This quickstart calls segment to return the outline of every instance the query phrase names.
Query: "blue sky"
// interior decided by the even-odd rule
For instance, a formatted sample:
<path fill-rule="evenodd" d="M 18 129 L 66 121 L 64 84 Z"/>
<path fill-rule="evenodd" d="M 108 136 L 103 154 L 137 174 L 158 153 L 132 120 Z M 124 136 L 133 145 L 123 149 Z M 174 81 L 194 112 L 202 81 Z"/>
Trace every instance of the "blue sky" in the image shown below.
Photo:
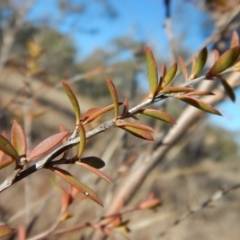
<path fill-rule="evenodd" d="M 38 0 L 36 5 L 30 13 L 27 19 L 31 20 L 40 19 L 44 17 L 51 20 L 52 26 L 59 29 L 63 33 L 71 36 L 77 48 L 77 59 L 82 60 L 98 47 L 106 49 L 110 47 L 111 40 L 117 37 L 125 36 L 129 36 L 137 40 L 142 41 L 147 45 L 151 46 L 155 55 L 168 60 L 168 44 L 165 31 L 163 25 L 164 25 L 165 9 L 163 4 L 164 0 L 150 0 L 146 1 L 134 0 L 110 0 L 111 5 L 117 9 L 118 17 L 114 19 L 104 17 L 105 10 L 101 5 L 89 0 L 89 7 L 84 14 L 78 15 L 69 15 L 64 22 L 60 22 L 61 16 L 57 8 L 57 0 Z M 182 46 L 187 49 L 191 54 L 200 48 L 202 43 L 207 36 L 210 35 L 213 29 L 211 25 L 206 28 L 206 21 L 210 17 L 190 3 L 186 3 L 182 4 L 182 1 L 177 0 L 173 0 L 172 11 L 173 32 L 175 37 L 175 42 L 177 46 Z M 216 124 L 235 132 L 240 132 L 240 120 L 239 101 L 235 104 L 227 100 L 218 106 L 224 117 L 213 116 L 209 117 L 210 121 L 214 124 Z M 82 31 L 88 29 L 98 29 L 98 34 L 87 34 Z M 238 100 L 240 97 L 240 91 L 236 91 Z M 73 0 L 78 3 L 85 1 Z"/>

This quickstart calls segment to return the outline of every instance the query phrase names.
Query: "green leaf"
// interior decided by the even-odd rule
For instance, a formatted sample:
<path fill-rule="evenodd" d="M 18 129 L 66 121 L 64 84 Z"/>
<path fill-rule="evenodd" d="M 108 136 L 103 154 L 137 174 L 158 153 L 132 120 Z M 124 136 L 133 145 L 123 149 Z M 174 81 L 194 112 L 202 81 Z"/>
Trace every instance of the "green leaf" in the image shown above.
<path fill-rule="evenodd" d="M 196 60 L 196 62 L 193 67 L 192 72 L 189 78 L 190 79 L 194 79 L 201 70 L 202 70 L 206 63 L 208 54 L 207 49 L 206 47 L 202 49 L 198 56 Z"/>
<path fill-rule="evenodd" d="M 149 47 L 145 47 L 146 58 L 147 66 L 148 78 L 150 90 L 149 96 L 147 97 L 152 98 L 154 98 L 156 92 L 158 87 L 158 74 L 157 65 L 155 59 L 151 50 Z"/>
<path fill-rule="evenodd" d="M 6 225 L 0 225 L 0 238 L 1 238 L 15 231 L 16 230 Z"/>
<path fill-rule="evenodd" d="M 80 128 L 79 135 L 80 139 L 78 153 L 77 155 L 79 159 L 80 155 L 81 156 L 85 148 L 86 144 L 86 139 L 85 130 L 82 123 L 80 122 L 78 126 Z"/>
<path fill-rule="evenodd" d="M 16 150 L 13 146 L 4 136 L 0 135 L 0 150 L 4 152 L 6 154 L 11 157 L 15 160 L 16 166 L 17 167 L 19 166 L 19 162 L 20 158 Z"/>
<path fill-rule="evenodd" d="M 210 70 L 206 75 L 208 77 L 216 76 L 217 75 L 221 73 L 225 70 L 232 66 L 238 58 L 240 54 L 240 47 L 238 46 L 233 48 L 227 51 L 222 55 L 219 58 Z"/>
<path fill-rule="evenodd" d="M 77 126 L 80 121 L 80 116 L 81 114 L 79 105 L 77 99 L 75 95 L 69 86 L 66 82 L 62 81 L 62 84 L 64 88 L 65 92 L 66 92 L 69 99 L 70 100 L 74 110 L 76 118 L 76 124 Z"/>
<path fill-rule="evenodd" d="M 101 171 L 97 169 L 96 168 L 84 163 L 80 162 L 75 162 L 75 164 L 80 165 L 86 168 L 99 177 L 105 180 L 111 184 L 113 184 L 112 180 L 104 173 Z"/>
<path fill-rule="evenodd" d="M 26 156 L 27 147 L 26 138 L 24 131 L 21 125 L 14 121 L 12 128 L 11 135 L 12 143 L 15 148 L 17 152 L 20 157 Z"/>
<path fill-rule="evenodd" d="M 158 92 L 157 94 L 163 93 L 167 94 L 176 93 L 191 92 L 194 91 L 194 88 L 186 87 L 165 87 L 165 88 Z"/>
<path fill-rule="evenodd" d="M 221 81 L 222 84 L 227 94 L 234 103 L 236 99 L 236 98 L 235 94 L 232 88 L 229 84 L 224 77 L 220 76 L 218 76 Z"/>
<path fill-rule="evenodd" d="M 174 95 L 174 98 L 178 99 L 187 103 L 197 108 L 206 112 L 213 113 L 211 114 L 220 115 L 221 117 L 221 113 L 218 110 L 214 108 L 210 105 L 197 99 L 192 98 L 184 95 Z"/>
<path fill-rule="evenodd" d="M 188 74 L 186 66 L 181 56 L 178 56 L 178 58 L 180 65 L 182 73 L 186 81 L 187 79 L 188 81 Z"/>
<path fill-rule="evenodd" d="M 137 137 L 145 140 L 152 141 L 154 140 L 151 134 L 147 133 L 149 132 L 147 131 L 133 127 L 129 126 L 124 126 L 126 127 L 119 127 L 122 128 L 124 130 Z"/>
<path fill-rule="evenodd" d="M 41 142 L 29 153 L 28 158 L 29 161 L 45 153 L 50 150 L 62 141 L 69 133 L 68 131 L 64 132 L 63 132 L 55 134 L 47 138 Z"/>
<path fill-rule="evenodd" d="M 176 124 L 176 121 L 168 114 L 164 112 L 158 110 L 152 109 L 145 109 L 138 112 L 139 113 L 140 113 L 157 119 L 168 123 L 175 124 Z"/>
<path fill-rule="evenodd" d="M 96 193 L 84 184 L 78 180 L 72 175 L 68 172 L 62 169 L 58 168 L 47 168 L 52 171 L 62 178 L 64 180 L 84 194 L 87 197 L 98 204 L 102 206 L 103 206 L 101 199 L 98 197 Z"/>
<path fill-rule="evenodd" d="M 161 86 L 163 88 L 169 84 L 173 79 L 175 76 L 177 72 L 177 67 L 178 69 L 177 63 L 174 63 L 166 73 L 165 77 L 163 79 Z"/>
<path fill-rule="evenodd" d="M 106 78 L 106 80 L 111 96 L 113 101 L 114 111 L 114 121 L 116 121 L 118 117 L 119 113 L 119 109 L 118 98 L 116 90 L 114 85 L 110 79 Z"/>
<path fill-rule="evenodd" d="M 98 169 L 103 168 L 105 166 L 105 162 L 101 159 L 97 157 L 93 156 L 89 156 L 91 157 L 85 157 L 80 159 L 79 162 L 86 164 Z"/>

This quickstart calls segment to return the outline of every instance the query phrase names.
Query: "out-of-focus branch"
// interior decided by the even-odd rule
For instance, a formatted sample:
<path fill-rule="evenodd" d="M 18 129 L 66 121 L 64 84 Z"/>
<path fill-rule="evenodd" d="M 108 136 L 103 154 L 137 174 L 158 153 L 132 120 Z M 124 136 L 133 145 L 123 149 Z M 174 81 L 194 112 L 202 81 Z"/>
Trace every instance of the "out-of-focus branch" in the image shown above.
<path fill-rule="evenodd" d="M 171 4 L 171 0 L 165 0 L 165 9 L 166 13 L 165 20 L 165 25 L 164 23 L 165 31 L 167 36 L 170 49 L 170 62 L 172 63 L 176 61 L 177 57 L 176 49 L 174 41 L 174 36 L 172 30 L 171 12 L 171 8 L 170 10 Z"/>
<path fill-rule="evenodd" d="M 232 191 L 240 188 L 240 183 L 237 183 L 224 190 L 220 190 L 216 192 L 211 196 L 196 207 L 188 211 L 175 220 L 167 229 L 160 233 L 159 237 L 161 237 L 165 235 L 167 233 L 174 227 L 176 226 L 189 217 L 203 209 L 209 206 L 211 203 L 216 201 L 220 199 Z"/>

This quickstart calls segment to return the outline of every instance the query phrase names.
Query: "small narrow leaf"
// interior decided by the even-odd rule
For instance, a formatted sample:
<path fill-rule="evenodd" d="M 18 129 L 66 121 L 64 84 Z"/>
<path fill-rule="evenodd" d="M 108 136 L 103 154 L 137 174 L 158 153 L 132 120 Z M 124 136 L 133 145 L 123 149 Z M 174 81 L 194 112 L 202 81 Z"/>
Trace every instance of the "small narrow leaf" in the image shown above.
<path fill-rule="evenodd" d="M 165 88 L 158 92 L 157 94 L 163 93 L 168 94 L 175 93 L 179 93 L 190 92 L 194 91 L 194 88 L 186 87 L 165 87 Z"/>
<path fill-rule="evenodd" d="M 217 61 L 206 75 L 208 77 L 215 76 L 232 66 L 238 58 L 240 54 L 240 47 L 239 46 L 232 48 L 227 51 L 222 55 L 221 55 Z"/>
<path fill-rule="evenodd" d="M 227 94 L 234 103 L 236 99 L 236 98 L 235 94 L 232 88 L 229 84 L 224 77 L 220 76 L 218 76 L 221 81 L 222 84 Z"/>
<path fill-rule="evenodd" d="M 218 50 L 216 49 L 214 49 L 213 52 L 214 58 L 214 62 L 217 62 L 219 60 L 220 54 Z"/>
<path fill-rule="evenodd" d="M 102 109 L 98 108 L 91 108 L 85 112 L 81 118 L 82 123 L 83 122 L 85 121 L 90 117 L 92 117 L 90 116 L 100 111 Z"/>
<path fill-rule="evenodd" d="M 16 150 L 13 146 L 4 136 L 0 135 L 0 150 L 4 152 L 6 154 L 11 157 L 15 160 L 16 166 L 17 167 L 19 166 L 19 162 L 20 158 Z"/>
<path fill-rule="evenodd" d="M 12 128 L 11 135 L 12 143 L 15 148 L 17 152 L 20 157 L 26 156 L 27 147 L 26 138 L 24 131 L 21 125 L 14 121 Z"/>
<path fill-rule="evenodd" d="M 75 164 L 80 165 L 86 168 L 99 177 L 105 180 L 111 184 L 113 184 L 112 180 L 104 173 L 101 171 L 97 169 L 96 168 L 84 163 L 80 162 L 75 162 Z"/>
<path fill-rule="evenodd" d="M 196 61 L 195 65 L 193 67 L 192 72 L 189 78 L 192 79 L 194 79 L 201 70 L 202 70 L 206 63 L 208 54 L 207 49 L 206 47 L 202 49 L 197 58 Z"/>
<path fill-rule="evenodd" d="M 146 58 L 147 66 L 148 78 L 150 90 L 149 96 L 147 97 L 152 98 L 154 98 L 156 91 L 158 87 L 158 74 L 157 65 L 155 59 L 151 50 L 149 47 L 145 47 Z"/>
<path fill-rule="evenodd" d="M 77 126 L 80 121 L 80 117 L 81 113 L 80 114 L 80 109 L 77 99 L 75 95 L 67 83 L 63 81 L 62 84 L 67 95 L 69 99 L 70 100 L 74 110 L 76 118 L 76 124 Z"/>
<path fill-rule="evenodd" d="M 121 119 L 123 119 L 127 117 L 129 108 L 129 103 L 127 98 L 125 98 L 123 105 L 123 111 L 121 115 Z"/>
<path fill-rule="evenodd" d="M 233 48 L 239 45 L 239 36 L 237 32 L 235 30 L 232 35 L 231 41 L 230 48 Z"/>
<path fill-rule="evenodd" d="M 159 199 L 155 197 L 153 193 L 150 193 L 149 197 L 147 198 L 149 199 L 147 199 L 138 205 L 138 208 L 143 210 L 144 209 L 149 209 L 157 207 L 161 205 L 162 203 L 163 202 Z"/>
<path fill-rule="evenodd" d="M 191 96 L 201 96 L 214 95 L 214 93 L 206 91 L 194 91 L 187 93 L 184 95 Z"/>
<path fill-rule="evenodd" d="M 114 104 L 112 104 L 104 108 L 99 110 L 100 111 L 97 111 L 87 118 L 83 123 L 84 125 L 91 122 L 97 118 L 110 111 L 113 109 L 114 109 Z M 123 104 L 120 102 L 118 102 L 119 107 L 121 105 Z"/>
<path fill-rule="evenodd" d="M 79 135 L 80 139 L 78 153 L 77 155 L 79 159 L 80 155 L 81 156 L 85 148 L 86 144 L 86 139 L 85 130 L 82 123 L 80 122 L 78 126 L 80 128 Z"/>
<path fill-rule="evenodd" d="M 173 79 L 175 76 L 177 72 L 177 67 L 178 69 L 177 63 L 174 63 L 166 73 L 165 77 L 163 79 L 161 86 L 163 88 L 169 84 Z"/>
<path fill-rule="evenodd" d="M 122 128 L 124 130 L 137 137 L 145 140 L 152 141 L 154 140 L 152 136 L 150 136 L 152 135 L 148 133 L 148 131 L 143 130 L 136 128 L 128 126 L 124 126 L 126 127 L 119 127 Z"/>
<path fill-rule="evenodd" d="M 147 131 L 154 132 L 154 129 L 148 126 L 143 125 L 141 124 L 130 122 L 120 122 L 115 125 L 118 127 L 132 127 L 138 129 L 144 130 Z"/>
<path fill-rule="evenodd" d="M 218 110 L 214 108 L 210 105 L 197 99 L 192 98 L 184 95 L 175 95 L 174 98 L 176 98 L 185 102 L 197 108 L 206 112 L 213 113 L 211 114 L 220 115 L 221 117 L 221 113 Z"/>
<path fill-rule="evenodd" d="M 118 117 L 119 113 L 119 109 L 118 98 L 116 90 L 114 85 L 110 79 L 106 79 L 107 84 L 111 95 L 113 101 L 114 111 L 114 121 L 116 121 Z"/>
<path fill-rule="evenodd" d="M 1 238 L 15 231 L 16 230 L 6 225 L 0 225 L 0 238 Z"/>
<path fill-rule="evenodd" d="M 163 79 L 165 76 L 167 71 L 165 63 L 162 63 L 161 68 L 161 78 Z"/>
<path fill-rule="evenodd" d="M 28 156 L 28 159 L 29 161 L 45 153 L 50 150 L 63 140 L 69 133 L 67 130 L 66 132 L 64 132 L 58 133 L 47 138 L 40 143 L 32 150 Z"/>
<path fill-rule="evenodd" d="M 105 166 L 105 162 L 101 159 L 97 157 L 93 156 L 88 156 L 90 157 L 85 157 L 80 159 L 79 162 L 83 163 L 95 168 L 99 169 L 104 167 Z"/>
<path fill-rule="evenodd" d="M 187 79 L 188 81 L 188 74 L 186 66 L 181 56 L 178 56 L 178 58 L 180 65 L 182 73 L 186 81 Z"/>
<path fill-rule="evenodd" d="M 81 192 L 87 197 L 91 199 L 93 201 L 102 206 L 103 206 L 101 199 L 98 197 L 96 193 L 84 184 L 78 180 L 72 175 L 68 172 L 62 169 L 58 168 L 47 168 L 52 171 L 62 178 L 64 180 L 70 184 L 72 186 L 76 188 Z"/>
<path fill-rule="evenodd" d="M 153 109 L 145 109 L 138 112 L 139 113 L 140 113 L 157 119 L 168 123 L 175 124 L 176 124 L 176 121 L 168 114 L 164 112 Z"/>

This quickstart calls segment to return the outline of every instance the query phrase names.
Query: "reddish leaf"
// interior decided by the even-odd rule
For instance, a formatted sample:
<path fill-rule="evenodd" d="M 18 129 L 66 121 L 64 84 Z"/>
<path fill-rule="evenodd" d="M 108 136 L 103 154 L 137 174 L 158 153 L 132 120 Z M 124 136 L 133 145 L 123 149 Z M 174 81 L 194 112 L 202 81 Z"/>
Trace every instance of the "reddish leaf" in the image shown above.
<path fill-rule="evenodd" d="M 72 203 L 73 199 L 71 195 L 65 188 L 61 187 L 62 194 L 61 197 L 61 206 L 62 212 L 64 209 L 64 211 L 68 208 L 71 203 Z"/>
<path fill-rule="evenodd" d="M 173 79 L 175 76 L 177 72 L 177 67 L 178 69 L 177 63 L 174 63 L 166 73 L 165 77 L 163 79 L 161 86 L 163 88 L 169 84 Z"/>
<path fill-rule="evenodd" d="M 236 98 L 235 94 L 232 88 L 229 84 L 224 77 L 220 76 L 218 76 L 221 81 L 222 84 L 227 94 L 234 103 L 236 99 Z"/>
<path fill-rule="evenodd" d="M 197 58 L 196 62 L 193 67 L 192 72 L 189 78 L 192 79 L 194 79 L 201 70 L 202 70 L 206 63 L 208 54 L 207 49 L 206 47 L 202 49 Z"/>
<path fill-rule="evenodd" d="M 239 36 L 237 32 L 235 30 L 232 35 L 231 41 L 230 48 L 233 48 L 239 45 Z"/>
<path fill-rule="evenodd" d="M 80 128 L 79 135 L 80 139 L 78 152 L 77 156 L 80 157 L 82 154 L 85 148 L 86 144 L 86 139 L 85 130 L 82 123 L 80 122 L 78 126 Z"/>
<path fill-rule="evenodd" d="M 28 159 L 29 161 L 45 153 L 56 146 L 59 143 L 69 134 L 68 130 L 67 132 L 58 133 L 47 138 L 40 143 L 32 150 L 28 156 Z"/>
<path fill-rule="evenodd" d="M 81 113 L 80 114 L 80 109 L 77 99 L 75 95 L 67 83 L 63 81 L 62 84 L 64 88 L 65 92 L 66 92 L 69 99 L 70 100 L 74 110 L 76 118 L 76 124 L 77 126 L 80 121 L 80 117 Z"/>
<path fill-rule="evenodd" d="M 180 65 L 183 76 L 184 76 L 185 80 L 188 80 L 188 75 L 186 66 L 181 56 L 178 56 L 178 58 Z"/>
<path fill-rule="evenodd" d="M 102 109 L 98 108 L 91 108 L 85 112 L 81 118 L 81 121 L 84 122 L 85 121 L 94 114 L 100 111 Z"/>
<path fill-rule="evenodd" d="M 101 178 L 105 180 L 111 184 L 113 184 L 112 180 L 104 173 L 94 167 L 91 166 L 91 165 L 83 163 L 84 162 L 75 162 L 75 164 L 80 165 L 86 168 Z"/>
<path fill-rule="evenodd" d="M 153 98 L 155 95 L 156 91 L 158 87 L 158 74 L 157 65 L 155 59 L 151 50 L 149 47 L 145 47 L 146 59 L 147 65 L 148 77 L 149 85 L 150 89 L 149 98 Z"/>
<path fill-rule="evenodd" d="M 20 157 L 26 156 L 27 147 L 26 138 L 24 131 L 21 125 L 19 125 L 15 120 L 12 127 L 11 135 L 12 143 L 15 148 L 17 152 Z"/>
<path fill-rule="evenodd" d="M 184 95 L 191 96 L 203 96 L 210 95 L 214 95 L 214 93 L 206 91 L 193 91 L 188 93 L 187 93 Z"/>
<path fill-rule="evenodd" d="M 195 90 L 194 88 L 186 87 L 165 87 L 165 88 L 158 92 L 157 94 L 164 93 L 166 94 L 177 93 L 190 92 Z"/>
<path fill-rule="evenodd" d="M 124 126 L 126 127 L 119 127 L 122 128 L 124 130 L 137 137 L 145 140 L 152 141 L 154 140 L 152 136 L 150 135 L 152 134 L 147 133 L 149 132 L 141 129 L 140 129 L 128 126 Z"/>
<path fill-rule="evenodd" d="M 147 209 L 154 208 L 161 205 L 162 203 L 163 202 L 159 199 L 155 197 L 153 193 L 151 193 L 148 198 L 148 199 L 139 204 L 138 208 L 144 210 L 142 209 Z"/>
<path fill-rule="evenodd" d="M 217 62 L 220 56 L 220 54 L 218 50 L 216 49 L 213 50 L 214 58 L 214 62 Z"/>
<path fill-rule="evenodd" d="M 90 157 L 85 157 L 80 159 L 79 162 L 83 163 L 98 169 L 103 168 L 105 166 L 105 162 L 101 159 L 97 157 L 93 156 L 88 156 Z"/>
<path fill-rule="evenodd" d="M 0 135 L 0 150 L 4 152 L 6 154 L 11 157 L 15 160 L 16 166 L 17 167 L 19 166 L 19 162 L 20 158 L 16 150 L 12 145 L 4 136 Z"/>
<path fill-rule="evenodd" d="M 72 175 L 68 172 L 62 169 L 56 168 L 47 168 L 57 174 L 59 176 L 67 182 L 72 186 L 76 188 L 81 192 L 87 197 L 89 198 L 98 204 L 102 206 L 103 206 L 101 199 L 98 197 L 96 193 L 84 184 L 79 181 Z"/>
<path fill-rule="evenodd" d="M 220 115 L 221 117 L 221 113 L 218 110 L 214 108 L 210 105 L 197 99 L 192 98 L 184 95 L 175 95 L 174 98 L 176 98 L 185 102 L 193 106 L 206 112 L 208 112 L 213 114 Z"/>
<path fill-rule="evenodd" d="M 125 98 L 123 105 L 125 105 L 123 107 L 123 111 L 121 115 L 122 120 L 123 119 L 127 117 L 129 108 L 129 104 L 128 99 Z"/>
<path fill-rule="evenodd" d="M 1 238 L 13 232 L 14 231 L 16 230 L 6 225 L 0 225 L 0 238 Z"/>
<path fill-rule="evenodd" d="M 114 121 L 116 121 L 118 117 L 119 113 L 119 109 L 118 98 L 116 90 L 114 85 L 110 79 L 106 79 L 107 84 L 111 95 L 113 101 L 114 111 Z"/>
<path fill-rule="evenodd" d="M 161 74 L 162 80 L 165 76 L 167 71 L 165 63 L 162 63 L 161 68 Z"/>
<path fill-rule="evenodd" d="M 239 56 L 240 52 L 240 47 L 238 46 L 233 48 L 227 51 L 222 55 L 220 57 L 210 70 L 206 75 L 208 77 L 215 76 L 232 66 L 235 63 Z"/>
<path fill-rule="evenodd" d="M 108 106 L 102 109 L 101 109 L 98 111 L 94 113 L 85 120 L 83 124 L 85 125 L 86 124 L 91 122 L 102 115 L 110 111 L 114 108 L 114 104 L 112 104 Z M 119 107 L 122 103 L 120 102 L 118 102 Z"/>
<path fill-rule="evenodd" d="M 168 114 L 164 112 L 153 109 L 146 109 L 139 111 L 139 113 L 155 118 L 160 120 L 163 121 L 173 124 L 176 124 L 176 121 Z"/>
<path fill-rule="evenodd" d="M 118 127 L 132 127 L 138 129 L 140 129 L 146 131 L 154 132 L 154 129 L 148 126 L 143 125 L 141 124 L 130 122 L 120 122 L 115 125 Z"/>

